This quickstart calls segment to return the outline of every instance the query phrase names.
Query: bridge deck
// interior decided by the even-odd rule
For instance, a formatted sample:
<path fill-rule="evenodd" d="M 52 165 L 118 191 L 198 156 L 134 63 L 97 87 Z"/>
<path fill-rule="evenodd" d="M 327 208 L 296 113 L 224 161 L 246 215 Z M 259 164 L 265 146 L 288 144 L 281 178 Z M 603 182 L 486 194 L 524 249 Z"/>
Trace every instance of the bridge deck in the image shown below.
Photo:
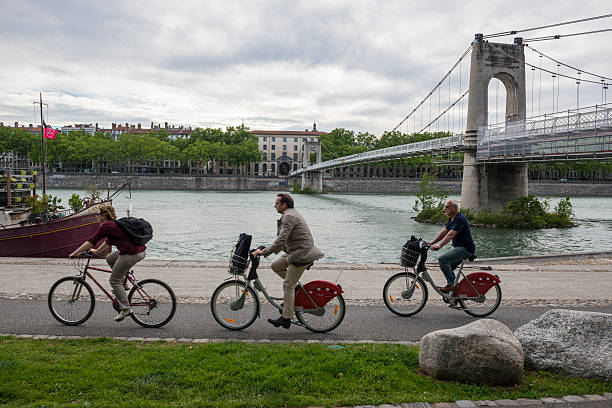
<path fill-rule="evenodd" d="M 491 162 L 546 161 L 598 159 L 607 160 L 612 157 L 612 108 L 607 105 L 603 108 L 596 106 L 594 110 L 553 116 L 539 120 L 525 120 L 507 123 L 499 127 L 482 127 L 478 132 L 477 141 L 471 144 L 464 134 L 375 150 L 343 157 L 316 164 L 291 172 L 288 176 L 296 176 L 308 171 L 321 171 L 333 168 L 412 157 L 470 150 L 476 150 L 477 161 L 482 163 Z"/>

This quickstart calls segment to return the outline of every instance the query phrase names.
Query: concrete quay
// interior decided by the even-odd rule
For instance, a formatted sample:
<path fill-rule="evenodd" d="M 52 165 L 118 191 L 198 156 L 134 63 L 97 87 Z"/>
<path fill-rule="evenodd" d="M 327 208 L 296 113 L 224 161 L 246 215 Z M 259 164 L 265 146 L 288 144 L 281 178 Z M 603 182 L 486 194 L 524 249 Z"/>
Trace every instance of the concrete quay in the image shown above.
<path fill-rule="evenodd" d="M 519 257 L 480 259 L 470 265 L 469 271 L 476 271 L 479 266 L 491 265 L 494 273 L 502 279 L 503 306 L 522 306 L 535 305 L 559 307 L 612 305 L 612 251 L 586 253 L 551 255 L 536 257 Z M 165 281 L 172 287 L 180 301 L 186 303 L 205 303 L 209 301 L 213 291 L 221 282 L 229 277 L 226 262 L 145 259 L 135 267 L 137 279 L 157 278 Z M 76 261 L 67 259 L 35 258 L 0 258 L 0 298 L 45 298 L 53 282 L 62 277 L 76 274 Z M 397 264 L 355 264 L 318 262 L 312 269 L 304 274 L 302 282 L 321 279 L 340 283 L 345 292 L 344 296 L 347 303 L 355 305 L 382 304 L 382 291 L 387 278 L 404 269 Z M 262 262 L 258 272 L 269 293 L 282 296 L 281 280 L 270 270 L 270 262 Z M 435 282 L 443 284 L 443 275 L 435 263 L 427 264 Z M 108 289 L 108 275 L 93 271 L 94 276 Z M 435 303 L 442 300 L 430 289 L 429 303 Z M 91 265 L 106 268 L 106 263 L 102 260 L 93 260 Z"/>

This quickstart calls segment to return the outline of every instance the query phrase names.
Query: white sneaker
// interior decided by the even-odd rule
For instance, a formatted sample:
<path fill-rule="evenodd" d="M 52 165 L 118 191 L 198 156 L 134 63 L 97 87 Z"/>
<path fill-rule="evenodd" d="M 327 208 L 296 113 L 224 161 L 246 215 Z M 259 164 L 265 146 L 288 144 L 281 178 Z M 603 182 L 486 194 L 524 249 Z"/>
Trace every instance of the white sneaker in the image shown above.
<path fill-rule="evenodd" d="M 125 317 L 129 316 L 132 312 L 130 309 L 124 309 L 113 319 L 117 322 L 118 322 L 122 321 Z"/>

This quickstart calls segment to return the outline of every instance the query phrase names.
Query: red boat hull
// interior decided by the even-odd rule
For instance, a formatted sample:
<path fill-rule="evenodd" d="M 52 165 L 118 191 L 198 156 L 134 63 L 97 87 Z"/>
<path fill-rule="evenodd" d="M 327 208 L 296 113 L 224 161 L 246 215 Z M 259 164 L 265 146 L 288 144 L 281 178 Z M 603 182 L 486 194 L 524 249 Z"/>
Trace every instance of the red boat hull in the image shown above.
<path fill-rule="evenodd" d="M 99 224 L 95 213 L 90 213 L 62 218 L 42 224 L 4 229 L 0 229 L 0 257 L 34 257 L 65 258 L 96 232 Z"/>

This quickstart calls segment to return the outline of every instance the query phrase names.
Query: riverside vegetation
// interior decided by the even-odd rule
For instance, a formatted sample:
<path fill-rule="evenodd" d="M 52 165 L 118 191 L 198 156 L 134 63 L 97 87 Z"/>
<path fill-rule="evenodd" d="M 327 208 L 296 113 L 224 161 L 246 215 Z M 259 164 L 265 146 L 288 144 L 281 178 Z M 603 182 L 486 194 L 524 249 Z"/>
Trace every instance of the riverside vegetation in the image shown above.
<path fill-rule="evenodd" d="M 258 139 L 245 126 L 229 127 L 225 130 L 210 128 L 196 128 L 189 138 L 178 138 L 173 141 L 166 129 L 155 129 L 147 133 L 142 133 L 138 130 L 131 130 L 120 135 L 116 141 L 112 135 L 98 131 L 92 136 L 81 130 L 57 135 L 55 140 L 46 142 L 46 159 L 48 168 L 53 172 L 100 173 L 128 173 L 149 172 L 162 173 L 167 170 L 174 174 L 208 174 L 221 162 L 227 162 L 232 168 L 232 174 L 244 174 L 245 166 L 263 160 L 258 147 Z M 368 132 L 355 132 L 341 127 L 320 136 L 323 161 L 363 152 L 449 136 L 447 132 L 402 133 L 398 131 L 388 131 L 376 136 Z M 612 170 L 612 163 L 587 160 L 583 162 L 569 162 L 540 164 L 529 163 L 530 179 L 555 179 L 562 178 L 589 181 L 605 181 L 608 173 Z M 6 126 L 0 126 L 0 154 L 11 152 L 30 159 L 34 163 L 40 162 L 40 135 Z M 381 170 L 381 175 L 385 178 L 385 171 L 400 167 L 412 168 L 411 173 L 418 177 L 425 172 L 437 172 L 447 178 L 461 177 L 451 166 L 439 165 L 428 155 L 368 164 Z M 463 158 L 463 153 L 454 153 L 447 158 L 460 163 Z M 167 161 L 175 161 L 169 169 Z"/>
<path fill-rule="evenodd" d="M 424 401 L 486 400 L 555 397 L 566 395 L 601 394 L 610 390 L 610 384 L 600 380 L 573 378 L 541 371 L 524 371 L 522 385 L 507 387 L 467 384 L 442 381 L 423 375 L 418 368 L 419 347 L 394 344 L 347 344 L 343 346 L 319 344 L 251 344 L 235 342 L 200 344 L 193 343 L 131 342 L 108 339 L 42 340 L 24 339 L 0 336 L 0 405 L 7 407 L 72 406 L 154 407 L 159 406 L 188 407 L 218 407 L 343 406 Z"/>
<path fill-rule="evenodd" d="M 541 200 L 529 194 L 510 202 L 502 209 L 498 211 L 486 210 L 476 210 L 468 208 L 460 208 L 462 212 L 471 224 L 478 226 L 505 228 L 531 229 L 554 228 L 567 228 L 575 225 L 572 219 L 574 213 L 569 197 L 562 198 L 551 212 L 550 207 L 550 200 L 546 199 Z M 419 190 L 416 195 L 417 199 L 413 208 L 417 213 L 415 220 L 417 221 L 443 225 L 447 220 L 447 216 L 442 212 L 448 193 L 435 185 L 436 175 L 424 174 L 419 185 Z"/>

